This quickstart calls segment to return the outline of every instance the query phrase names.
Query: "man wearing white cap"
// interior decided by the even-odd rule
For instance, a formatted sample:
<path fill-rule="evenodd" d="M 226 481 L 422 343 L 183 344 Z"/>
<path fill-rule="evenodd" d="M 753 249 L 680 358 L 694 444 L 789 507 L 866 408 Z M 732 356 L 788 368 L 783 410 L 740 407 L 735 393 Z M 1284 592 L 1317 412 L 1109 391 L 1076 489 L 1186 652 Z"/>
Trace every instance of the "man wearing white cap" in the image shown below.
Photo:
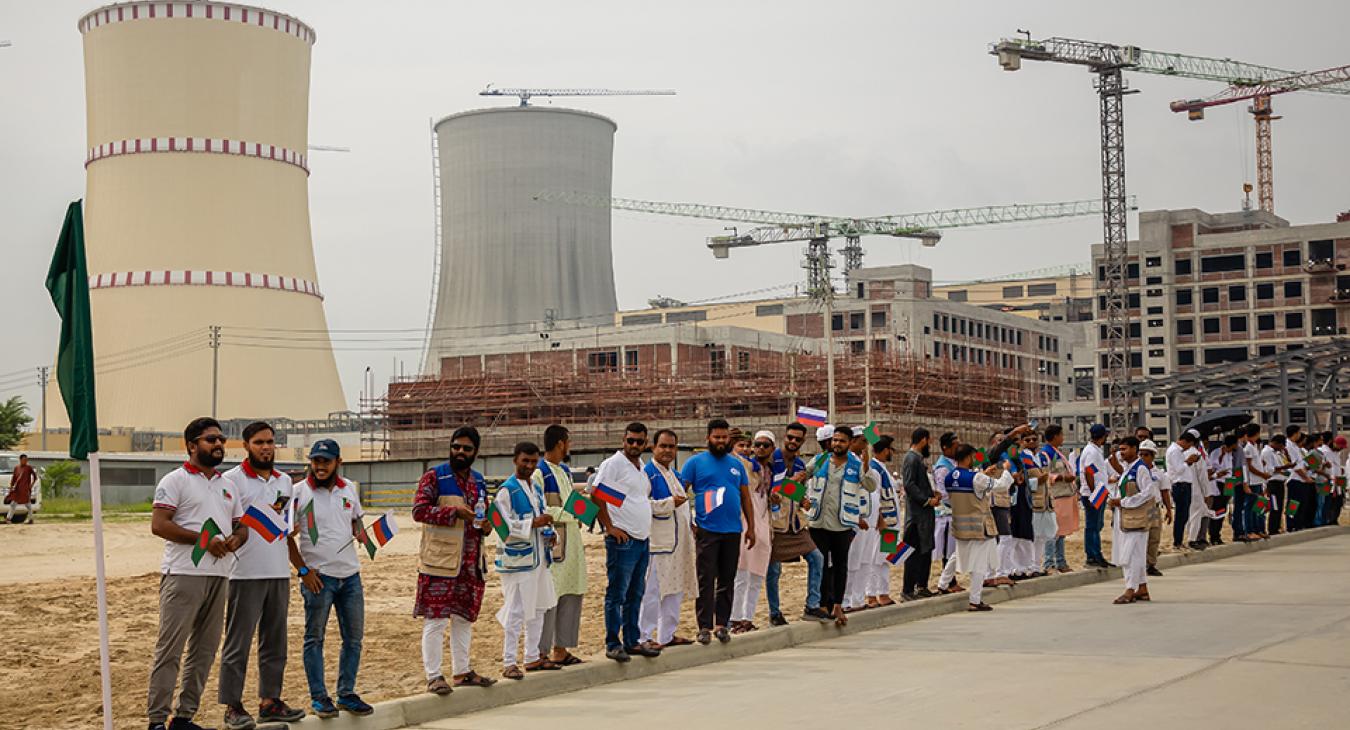
<path fill-rule="evenodd" d="M 756 539 L 751 543 L 742 542 L 734 585 L 731 619 L 732 633 L 742 633 L 756 629 L 753 623 L 756 604 L 767 573 L 772 547 L 772 528 L 770 520 L 769 494 L 774 482 L 773 454 L 776 446 L 774 434 L 767 430 L 759 430 L 751 440 L 752 452 L 750 482 L 751 511 L 754 517 L 753 525 L 743 525 L 744 530 L 753 530 Z"/>
<path fill-rule="evenodd" d="M 1156 447 L 1150 439 L 1140 443 L 1134 436 L 1122 439 L 1119 450 L 1121 464 L 1127 464 L 1120 479 L 1111 491 L 1109 503 L 1114 509 L 1113 542 L 1113 561 L 1124 569 L 1126 591 L 1113 602 L 1123 604 L 1150 600 L 1147 584 L 1147 549 L 1151 519 L 1157 509 L 1158 489 L 1151 469 Z"/>

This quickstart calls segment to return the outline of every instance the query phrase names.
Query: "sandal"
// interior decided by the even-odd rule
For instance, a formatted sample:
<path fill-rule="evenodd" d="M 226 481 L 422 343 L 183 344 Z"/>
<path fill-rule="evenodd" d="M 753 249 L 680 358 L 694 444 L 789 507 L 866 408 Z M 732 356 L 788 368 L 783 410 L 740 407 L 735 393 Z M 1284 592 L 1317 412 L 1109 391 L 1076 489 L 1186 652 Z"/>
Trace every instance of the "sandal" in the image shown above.
<path fill-rule="evenodd" d="M 847 616 L 845 615 L 846 611 L 841 608 L 836 608 L 835 620 L 834 621 L 836 626 L 841 628 L 846 626 L 848 622 Z"/>
<path fill-rule="evenodd" d="M 674 634 L 669 642 L 663 645 L 663 648 L 667 647 L 689 645 L 695 643 L 691 640 Z"/>
<path fill-rule="evenodd" d="M 1135 601 L 1151 602 L 1151 596 L 1147 593 L 1137 593 L 1134 598 Z"/>
<path fill-rule="evenodd" d="M 546 659 L 541 659 L 535 662 L 524 664 L 525 672 L 560 670 L 563 666 Z"/>
<path fill-rule="evenodd" d="M 501 676 L 506 679 L 517 680 L 524 680 L 525 675 L 519 666 L 514 665 L 504 668 Z"/>
<path fill-rule="evenodd" d="M 881 607 L 895 605 L 895 601 L 888 596 L 883 596 L 878 598 L 878 606 Z"/>
<path fill-rule="evenodd" d="M 573 666 L 585 662 L 569 652 L 567 652 L 565 657 L 560 661 L 554 661 L 554 663 L 561 667 Z"/>
<path fill-rule="evenodd" d="M 452 677 L 453 687 L 490 687 L 498 681 L 478 675 L 475 671 L 471 670 L 465 674 Z"/>
<path fill-rule="evenodd" d="M 443 676 L 439 676 L 427 682 L 427 692 L 437 695 L 448 695 L 453 691 L 450 685 L 448 684 Z"/>
<path fill-rule="evenodd" d="M 1119 605 L 1129 604 L 1136 601 L 1137 597 L 1133 595 L 1128 595 L 1122 594 L 1113 601 L 1114 604 Z"/>

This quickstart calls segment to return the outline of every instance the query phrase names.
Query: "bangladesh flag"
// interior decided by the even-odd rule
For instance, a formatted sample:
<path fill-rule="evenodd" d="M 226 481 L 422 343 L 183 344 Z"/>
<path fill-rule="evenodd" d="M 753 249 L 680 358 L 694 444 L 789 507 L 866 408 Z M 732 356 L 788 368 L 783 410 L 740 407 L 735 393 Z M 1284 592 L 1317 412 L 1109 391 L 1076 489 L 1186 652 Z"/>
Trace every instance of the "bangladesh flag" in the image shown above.
<path fill-rule="evenodd" d="M 974 454 L 974 465 L 984 465 L 986 461 L 986 452 L 982 449 L 977 449 Z"/>
<path fill-rule="evenodd" d="M 203 556 L 208 554 L 208 546 L 213 539 L 222 534 L 221 531 L 212 518 L 208 518 L 204 523 L 198 536 L 197 541 L 193 548 L 191 557 L 194 566 L 198 565 Z"/>
<path fill-rule="evenodd" d="M 583 524 L 589 526 L 593 525 L 599 511 L 597 506 L 578 491 L 572 491 L 563 505 L 563 510 L 574 516 Z"/>
<path fill-rule="evenodd" d="M 1329 495 L 1331 492 L 1331 484 L 1328 482 L 1318 482 L 1317 485 L 1317 490 L 1319 494 L 1325 495 Z"/>
<path fill-rule="evenodd" d="M 312 498 L 308 503 L 297 512 L 297 524 L 303 528 L 308 535 L 312 545 L 316 545 L 319 538 L 319 534 L 314 513 L 314 501 Z"/>
<path fill-rule="evenodd" d="M 1267 498 L 1263 496 L 1255 498 L 1251 508 L 1252 512 L 1258 515 L 1263 515 L 1269 510 L 1269 504 Z"/>
<path fill-rule="evenodd" d="M 77 201 L 69 205 L 45 282 L 52 302 L 61 320 L 57 354 L 56 378 L 70 424 L 69 452 L 72 459 L 83 460 L 98 449 L 93 345 L 81 202 Z"/>
<path fill-rule="evenodd" d="M 509 538 L 510 531 L 504 516 L 498 508 L 494 500 L 490 505 L 487 517 L 488 522 L 500 539 L 504 542 Z"/>
<path fill-rule="evenodd" d="M 377 548 L 364 525 L 362 525 L 359 532 L 355 538 L 357 542 L 364 546 L 370 558 L 373 560 L 376 554 Z"/>
<path fill-rule="evenodd" d="M 792 502 L 801 502 L 804 498 L 806 494 L 806 487 L 801 483 L 791 479 L 785 479 L 777 488 L 778 493 Z"/>
<path fill-rule="evenodd" d="M 1285 506 L 1285 515 L 1292 519 L 1298 512 L 1300 505 L 1300 501 L 1295 499 L 1289 499 Z"/>
<path fill-rule="evenodd" d="M 877 422 L 872 421 L 863 430 L 863 435 L 866 439 L 869 445 L 875 445 L 880 439 L 880 435 L 876 432 Z"/>
<path fill-rule="evenodd" d="M 883 528 L 881 531 L 880 552 L 886 554 L 893 554 L 897 552 L 901 543 L 899 531 L 896 530 Z"/>
<path fill-rule="evenodd" d="M 1223 492 L 1224 496 L 1230 497 L 1234 496 L 1237 480 L 1231 477 L 1225 478 Z"/>

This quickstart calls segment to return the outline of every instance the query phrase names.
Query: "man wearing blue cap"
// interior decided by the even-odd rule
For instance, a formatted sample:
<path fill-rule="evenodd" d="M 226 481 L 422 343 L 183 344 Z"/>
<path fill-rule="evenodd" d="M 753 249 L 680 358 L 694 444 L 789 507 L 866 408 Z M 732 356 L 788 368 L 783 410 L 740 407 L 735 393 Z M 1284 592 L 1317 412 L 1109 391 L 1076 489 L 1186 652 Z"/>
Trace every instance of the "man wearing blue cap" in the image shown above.
<path fill-rule="evenodd" d="M 355 685 L 361 657 L 364 628 L 364 600 L 359 561 L 353 540 L 362 530 L 362 512 L 356 484 L 337 475 L 341 462 L 339 445 L 331 439 L 321 439 L 311 446 L 309 476 L 295 486 L 295 537 L 290 558 L 300 577 L 305 614 L 303 661 L 314 713 L 322 718 L 336 717 L 340 709 L 355 715 L 369 715 L 374 710 L 356 694 Z M 342 641 L 338 665 L 337 700 L 335 705 L 326 688 L 323 648 L 329 612 L 336 609 L 338 626 Z"/>
<path fill-rule="evenodd" d="M 1101 508 L 1093 507 L 1092 497 L 1098 486 L 1110 484 L 1112 472 L 1103 449 L 1109 432 L 1104 424 L 1094 424 L 1089 431 L 1090 443 L 1084 447 L 1079 459 L 1078 470 L 1080 478 L 1080 496 L 1085 512 L 1084 546 L 1088 565 L 1098 567 L 1110 567 L 1102 552 L 1100 535 L 1104 522 L 1105 504 Z"/>

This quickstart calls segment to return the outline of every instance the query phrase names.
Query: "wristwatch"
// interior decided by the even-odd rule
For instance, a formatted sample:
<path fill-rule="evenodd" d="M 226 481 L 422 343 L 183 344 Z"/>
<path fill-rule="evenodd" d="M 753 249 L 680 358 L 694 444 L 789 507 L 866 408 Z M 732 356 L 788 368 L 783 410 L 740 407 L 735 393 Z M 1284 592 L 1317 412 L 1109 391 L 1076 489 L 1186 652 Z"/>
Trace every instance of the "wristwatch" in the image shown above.
<path fill-rule="evenodd" d="M 309 567 L 303 566 L 297 569 L 297 576 L 303 578 L 311 572 Z"/>

